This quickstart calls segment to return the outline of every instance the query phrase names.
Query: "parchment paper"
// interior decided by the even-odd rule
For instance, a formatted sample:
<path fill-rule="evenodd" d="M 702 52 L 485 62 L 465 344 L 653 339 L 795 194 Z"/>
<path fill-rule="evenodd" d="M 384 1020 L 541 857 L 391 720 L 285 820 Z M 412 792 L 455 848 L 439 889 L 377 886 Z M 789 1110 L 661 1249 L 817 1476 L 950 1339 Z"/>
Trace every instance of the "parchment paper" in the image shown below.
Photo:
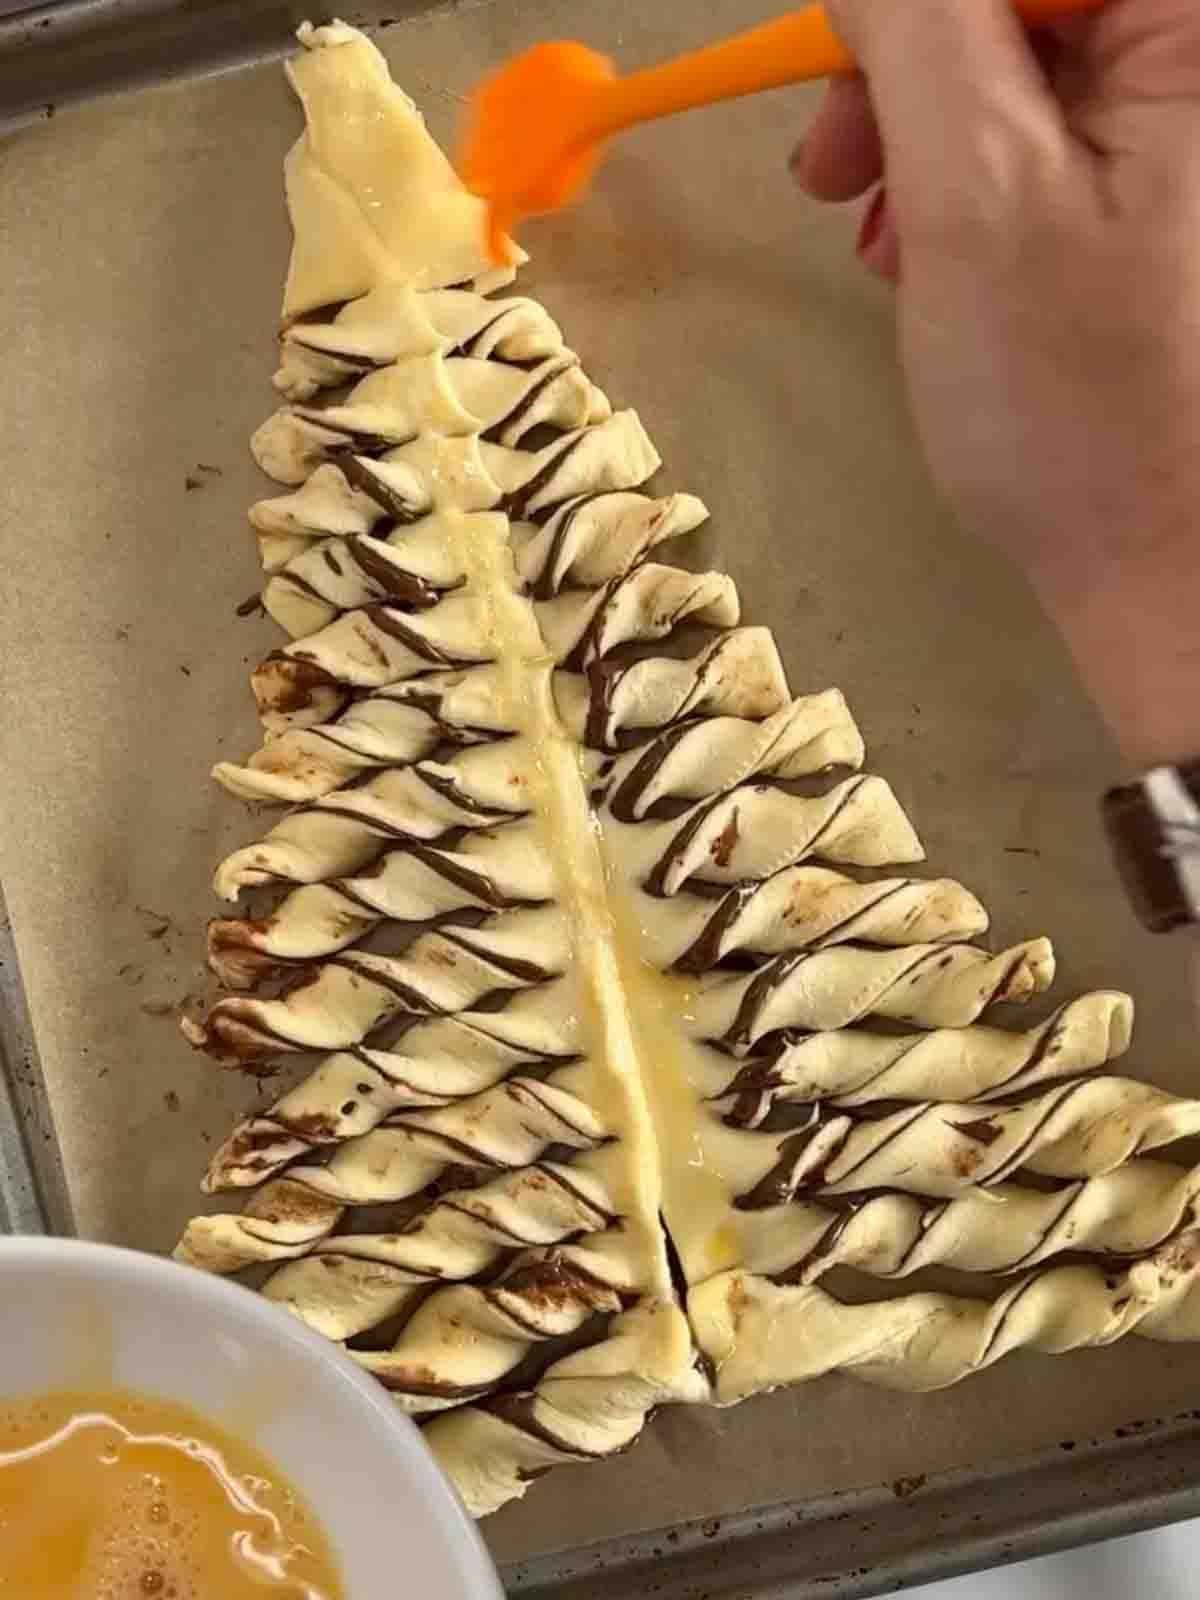
<path fill-rule="evenodd" d="M 0 147 L 0 308 L 5 372 L 1 458 L 4 821 L 0 862 L 82 1232 L 155 1249 L 169 1248 L 191 1210 L 208 1148 L 257 1097 L 253 1085 L 190 1054 L 169 1009 L 202 986 L 201 944 L 214 862 L 261 827 L 206 778 L 215 756 L 247 753 L 256 741 L 245 670 L 277 637 L 270 624 L 233 615 L 258 578 L 244 509 L 261 490 L 245 439 L 271 407 L 272 336 L 287 254 L 280 162 L 299 122 L 276 66 L 158 89 L 59 118 Z M 1180 949 L 1139 933 L 1116 887 L 1095 820 L 1096 795 L 1117 773 L 1116 758 L 1072 679 L 1061 648 L 1000 559 L 960 537 L 936 503 L 914 449 L 893 365 L 888 297 L 851 264 L 852 219 L 808 208 L 792 190 L 785 157 L 812 104 L 806 93 L 783 91 L 645 129 L 621 142 L 583 209 L 526 231 L 535 264 L 523 286 L 542 295 L 613 400 L 638 406 L 665 458 L 664 484 L 701 493 L 714 511 L 707 551 L 738 578 L 747 618 L 774 627 L 798 692 L 840 684 L 865 730 L 873 769 L 890 777 L 925 838 L 932 869 L 964 877 L 992 907 L 996 941 L 1048 932 L 1062 962 L 1055 998 L 1092 985 L 1128 986 L 1140 1005 L 1134 1065 L 1177 1091 L 1200 1086 Z M 559 1470 L 487 1527 L 504 1560 L 635 1530 L 1012 1454 L 1197 1403 L 1200 1349 L 1137 1342 L 1066 1359 L 1015 1357 L 958 1389 L 916 1399 L 833 1378 L 720 1415 L 691 1410 L 658 1417 L 630 1456 L 596 1467 Z M 579 34 L 636 64 L 757 18 L 745 0 L 655 8 L 548 3 L 467 5 L 389 28 L 381 38 L 398 76 L 446 137 L 463 93 L 484 66 L 537 37 Z"/>

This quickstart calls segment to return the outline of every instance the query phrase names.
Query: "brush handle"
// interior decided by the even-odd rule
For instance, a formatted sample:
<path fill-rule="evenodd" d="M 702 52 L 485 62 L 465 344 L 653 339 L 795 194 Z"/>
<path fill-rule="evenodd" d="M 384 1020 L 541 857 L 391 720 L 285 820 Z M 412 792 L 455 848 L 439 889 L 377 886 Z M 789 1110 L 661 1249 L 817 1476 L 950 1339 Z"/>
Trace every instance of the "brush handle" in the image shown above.
<path fill-rule="evenodd" d="M 615 80 L 604 91 L 593 131 L 596 136 L 606 136 L 628 126 L 699 106 L 796 82 L 850 73 L 857 67 L 853 57 L 837 36 L 822 4 L 811 4 L 750 30 L 656 66 Z M 1071 14 L 1098 9 L 1101 0 L 1016 0 L 1016 12 L 1028 23 L 1039 24 Z"/>

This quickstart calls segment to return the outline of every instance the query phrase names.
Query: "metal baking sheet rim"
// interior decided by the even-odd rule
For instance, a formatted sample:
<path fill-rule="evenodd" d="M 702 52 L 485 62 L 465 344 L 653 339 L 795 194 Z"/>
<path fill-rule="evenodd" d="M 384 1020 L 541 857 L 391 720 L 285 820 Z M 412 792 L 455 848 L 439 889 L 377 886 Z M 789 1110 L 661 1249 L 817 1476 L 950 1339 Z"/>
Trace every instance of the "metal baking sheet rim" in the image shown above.
<path fill-rule="evenodd" d="M 962 1472 L 910 1479 L 806 1502 L 773 1504 L 732 1517 L 684 1524 L 562 1552 L 503 1569 L 508 1590 L 529 1600 L 733 1600 L 802 1600 L 835 1594 L 848 1600 L 907 1589 L 924 1582 L 1200 1515 L 1200 1416 L 1199 1412 L 1129 1425 L 1102 1439 L 1074 1443 L 985 1472 Z M 313 7 L 284 0 L 76 0 L 40 7 L 11 0 L 0 6 L 0 130 L 52 115 L 58 106 L 173 78 L 208 75 L 284 54 L 296 23 Z M 0 895 L 0 1232 L 71 1232 L 73 1220 L 12 934 Z M 390 5 L 370 2 L 340 9 L 348 20 L 379 26 L 431 8 L 416 0 Z"/>
<path fill-rule="evenodd" d="M 822 1600 L 851 1600 L 909 1589 L 920 1584 L 1135 1532 L 1200 1514 L 1200 1410 L 1171 1419 L 1129 1424 L 1103 1439 L 1063 1442 L 1052 1450 L 1008 1463 L 1001 1472 L 974 1471 L 910 1478 L 801 1504 L 779 1504 L 599 1544 L 503 1569 L 507 1589 L 527 1600 Z"/>
<path fill-rule="evenodd" d="M 0 1234 L 74 1233 L 74 1226 L 59 1147 L 49 1107 L 37 1046 L 22 984 L 15 943 L 0 884 Z"/>

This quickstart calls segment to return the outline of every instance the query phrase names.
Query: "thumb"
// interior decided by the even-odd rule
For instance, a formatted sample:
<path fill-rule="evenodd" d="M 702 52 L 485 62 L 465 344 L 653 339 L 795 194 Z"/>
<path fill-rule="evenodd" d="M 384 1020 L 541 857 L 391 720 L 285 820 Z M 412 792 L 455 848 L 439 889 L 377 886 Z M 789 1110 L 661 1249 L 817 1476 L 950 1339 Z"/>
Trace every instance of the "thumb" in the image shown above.
<path fill-rule="evenodd" d="M 1064 121 L 1010 0 L 829 0 L 830 15 L 867 77 L 884 148 L 889 191 L 905 234 L 924 218 L 939 228 L 957 217 L 997 221 L 1046 162 L 1059 163 L 1069 140 Z"/>

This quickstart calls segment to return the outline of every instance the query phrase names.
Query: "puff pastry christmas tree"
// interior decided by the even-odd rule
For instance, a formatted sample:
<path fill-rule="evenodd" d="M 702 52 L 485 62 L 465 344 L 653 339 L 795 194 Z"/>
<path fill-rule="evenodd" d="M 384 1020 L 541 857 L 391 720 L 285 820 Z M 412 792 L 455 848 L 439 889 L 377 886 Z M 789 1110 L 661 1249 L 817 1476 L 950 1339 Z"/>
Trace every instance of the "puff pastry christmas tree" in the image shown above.
<path fill-rule="evenodd" d="M 667 1402 L 723 1403 L 834 1369 L 913 1390 L 948 1384 L 1022 1346 L 1054 1353 L 1138 1333 L 1162 1340 L 1200 1337 L 1198 1175 L 1144 1154 L 1200 1130 L 1200 1106 L 1102 1070 L 1129 1045 L 1132 1003 L 1120 993 L 1088 993 L 1022 1032 L 989 1025 L 989 1006 L 1039 996 L 1054 977 L 1046 939 L 988 952 L 981 903 L 955 880 L 910 875 L 923 849 L 884 777 L 864 771 L 863 739 L 837 690 L 792 696 L 772 636 L 742 622 L 732 580 L 671 565 L 659 548 L 707 518 L 696 496 L 649 489 L 660 459 L 635 412 L 611 407 L 540 304 L 506 292 L 484 257 L 482 219 L 371 43 L 338 24 L 300 31 L 305 50 L 289 69 L 307 124 L 286 165 L 295 241 L 276 384 L 285 402 L 252 441 L 258 464 L 286 490 L 251 509 L 265 573 L 263 604 L 289 638 L 253 672 L 263 746 L 215 775 L 235 795 L 287 806 L 266 834 L 219 865 L 217 894 L 274 889 L 268 914 L 223 916 L 209 925 L 209 963 L 226 991 L 187 1032 L 198 1047 L 256 1070 L 315 1052 L 309 1075 L 231 1133 L 209 1168 L 209 1191 L 248 1191 L 244 1206 L 193 1219 L 177 1253 L 214 1272 L 267 1266 L 263 1292 L 351 1351 L 418 1420 L 473 1512 L 493 1511 L 548 1466 L 614 1454 Z M 941 1266 L 1015 1278 L 973 1299 L 919 1291 L 844 1304 L 819 1285 L 834 1265 L 879 1280 Z"/>

